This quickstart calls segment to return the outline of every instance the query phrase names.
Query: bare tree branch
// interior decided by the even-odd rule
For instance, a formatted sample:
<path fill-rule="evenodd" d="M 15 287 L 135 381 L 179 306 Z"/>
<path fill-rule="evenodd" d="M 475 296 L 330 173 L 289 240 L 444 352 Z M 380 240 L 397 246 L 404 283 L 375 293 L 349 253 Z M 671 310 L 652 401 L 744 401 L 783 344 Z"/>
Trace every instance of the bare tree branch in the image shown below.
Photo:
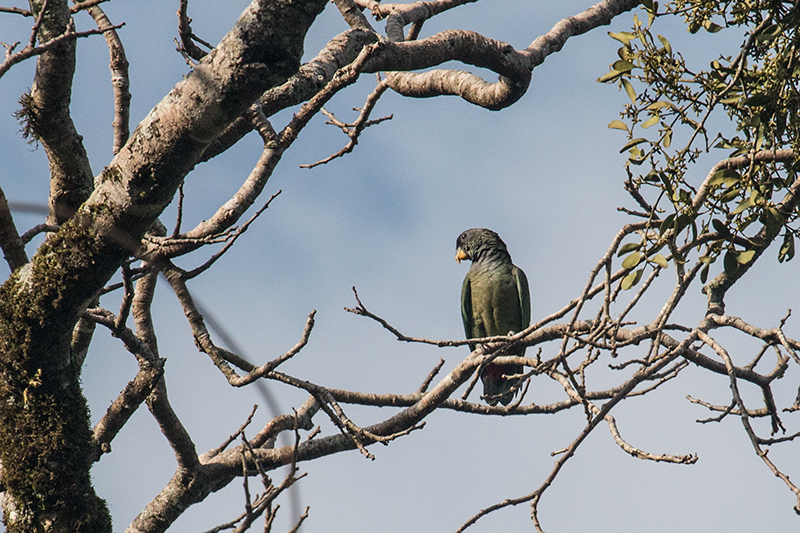
<path fill-rule="evenodd" d="M 196 37 L 192 31 L 191 26 L 191 19 L 188 15 L 188 0 L 180 0 L 179 8 L 178 12 L 179 22 L 178 28 L 181 41 L 181 50 L 196 61 L 200 60 L 208 53 L 199 48 L 195 43 Z"/>
<path fill-rule="evenodd" d="M 130 133 L 129 127 L 131 95 L 129 91 L 128 61 L 123 46 L 116 29 L 122 26 L 114 26 L 99 6 L 90 4 L 99 4 L 103 0 L 76 4 L 72 8 L 86 9 L 93 18 L 105 38 L 109 49 L 111 78 L 114 95 L 114 118 L 112 125 L 114 130 L 113 153 L 116 154 L 127 141 Z"/>
<path fill-rule="evenodd" d="M 800 488 L 791 482 L 788 476 L 778 469 L 776 465 L 768 458 L 766 451 L 762 449 L 759 440 L 750 422 L 747 409 L 744 404 L 738 389 L 737 378 L 732 361 L 726 350 L 713 339 L 703 332 L 700 332 L 698 337 L 706 344 L 713 348 L 724 361 L 730 380 L 730 386 L 734 401 L 739 409 L 739 416 L 747 434 L 756 453 L 764 462 L 773 474 L 784 482 L 795 495 L 797 499 L 795 510 L 800 515 Z"/>
<path fill-rule="evenodd" d="M 137 409 L 146 399 L 162 378 L 164 361 L 151 351 L 147 344 L 124 325 L 119 325 L 113 314 L 100 308 L 87 311 L 88 316 L 93 320 L 107 327 L 114 335 L 122 340 L 128 350 L 136 355 L 139 365 L 139 370 L 134 378 L 111 404 L 103 417 L 93 429 L 93 438 L 95 447 L 94 456 L 95 461 L 99 460 L 102 453 L 107 453 L 111 451 L 110 443 Z"/>

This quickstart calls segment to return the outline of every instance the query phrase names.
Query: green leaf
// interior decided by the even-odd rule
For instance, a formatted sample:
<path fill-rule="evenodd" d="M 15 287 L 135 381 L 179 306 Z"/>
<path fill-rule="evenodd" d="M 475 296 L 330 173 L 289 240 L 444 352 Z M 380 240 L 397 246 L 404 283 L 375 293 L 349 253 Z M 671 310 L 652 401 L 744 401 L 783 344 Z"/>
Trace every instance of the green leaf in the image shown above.
<path fill-rule="evenodd" d="M 640 281 L 644 269 L 640 269 L 631 272 L 622 279 L 621 286 L 622 290 L 628 290 L 634 286 Z"/>
<path fill-rule="evenodd" d="M 767 231 L 767 235 L 770 240 L 778 234 L 783 226 L 784 219 L 780 212 L 774 206 L 769 206 L 764 210 L 765 222 L 765 226 Z"/>
<path fill-rule="evenodd" d="M 621 256 L 629 253 L 632 251 L 638 250 L 642 247 L 641 243 L 627 243 L 620 247 L 616 257 L 621 257 Z"/>
<path fill-rule="evenodd" d="M 724 237 L 730 236 L 730 230 L 727 225 L 723 222 L 717 219 L 712 219 L 712 224 L 717 233 Z"/>
<path fill-rule="evenodd" d="M 623 74 L 620 72 L 615 70 L 611 70 L 611 71 L 600 77 L 595 80 L 601 83 L 605 83 L 614 80 Z"/>
<path fill-rule="evenodd" d="M 646 129 L 650 127 L 658 122 L 660 118 L 658 115 L 654 115 L 640 125 L 644 129 Z"/>
<path fill-rule="evenodd" d="M 758 151 L 762 148 L 763 143 L 764 139 L 764 131 L 763 124 L 762 122 L 759 126 L 758 134 L 757 135 L 755 145 L 755 150 Z"/>
<path fill-rule="evenodd" d="M 671 244 L 670 249 L 672 253 L 672 259 L 675 264 L 684 264 L 688 262 L 685 256 L 681 254 L 677 247 Z"/>
<path fill-rule="evenodd" d="M 723 169 L 714 173 L 714 174 L 709 180 L 709 186 L 715 186 L 722 185 L 728 187 L 737 184 L 741 179 L 739 173 L 732 169 Z"/>
<path fill-rule="evenodd" d="M 614 120 L 608 124 L 608 128 L 613 129 L 618 129 L 627 131 L 628 129 L 627 125 L 622 121 L 620 120 Z"/>
<path fill-rule="evenodd" d="M 622 77 L 621 82 L 631 102 L 635 104 L 636 100 L 636 93 L 634 89 L 632 84 L 626 79 Z"/>
<path fill-rule="evenodd" d="M 749 208 L 753 207 L 754 203 L 753 197 L 752 196 L 739 203 L 732 213 L 734 215 L 738 214 L 744 211 Z"/>
<path fill-rule="evenodd" d="M 710 267 L 710 266 L 711 265 L 707 264 L 701 269 L 700 273 L 700 277 L 701 283 L 705 284 L 707 280 Z"/>
<path fill-rule="evenodd" d="M 663 36 L 659 34 L 657 37 L 664 47 L 666 53 L 671 56 L 672 54 L 672 49 L 670 44 L 667 39 Z"/>
<path fill-rule="evenodd" d="M 655 19 L 657 13 L 658 7 L 658 2 L 652 1 L 645 1 L 643 0 L 642 3 L 645 7 L 648 17 L 648 28 L 652 25 Z"/>
<path fill-rule="evenodd" d="M 701 127 L 700 123 L 692 119 L 687 116 L 682 116 L 681 119 L 682 123 L 690 125 L 693 129 L 700 131 L 705 131 L 705 129 Z"/>
<path fill-rule="evenodd" d="M 725 104 L 733 104 L 738 102 L 742 99 L 742 95 L 738 93 L 738 95 L 731 96 L 720 100 L 720 103 Z"/>
<path fill-rule="evenodd" d="M 727 274 L 732 275 L 735 273 L 738 268 L 737 252 L 729 250 L 725 254 L 723 260 L 724 269 Z"/>
<path fill-rule="evenodd" d="M 736 257 L 736 261 L 740 264 L 746 264 L 750 262 L 754 258 L 756 251 L 754 250 L 748 250 L 746 251 L 742 251 L 737 253 Z"/>
<path fill-rule="evenodd" d="M 785 235 L 784 234 L 784 239 L 778 255 L 779 262 L 789 261 L 793 258 L 795 250 L 794 243 L 794 238 L 793 234 L 787 231 Z"/>
<path fill-rule="evenodd" d="M 741 191 L 739 186 L 735 186 L 730 189 L 720 196 L 720 202 L 725 203 L 729 202 L 735 198 L 739 196 Z"/>
<path fill-rule="evenodd" d="M 626 60 L 618 60 L 611 65 L 612 69 L 624 73 L 629 72 L 635 67 L 632 63 Z"/>
<path fill-rule="evenodd" d="M 669 268 L 668 267 L 668 262 L 666 258 L 661 254 L 658 254 L 652 258 L 652 261 L 656 263 L 657 265 L 663 269 Z"/>
<path fill-rule="evenodd" d="M 772 40 L 778 37 L 783 32 L 783 28 L 777 24 L 773 24 L 763 29 L 763 30 L 756 35 L 756 41 L 767 41 Z"/>
<path fill-rule="evenodd" d="M 676 235 L 689 225 L 694 220 L 691 216 L 685 213 L 680 213 L 677 217 L 675 221 L 675 233 Z"/>
<path fill-rule="evenodd" d="M 647 138 L 636 138 L 629 141 L 620 149 L 620 153 L 622 153 L 630 148 L 642 143 L 647 142 Z"/>
<path fill-rule="evenodd" d="M 755 93 L 744 102 L 746 106 L 755 107 L 759 107 L 768 104 L 774 100 L 772 96 L 764 93 Z"/>
<path fill-rule="evenodd" d="M 751 193 L 751 197 L 753 201 L 754 205 L 763 205 L 765 201 L 764 195 L 762 193 L 760 189 L 761 188 L 754 188 Z"/>
<path fill-rule="evenodd" d="M 637 252 L 633 252 L 624 259 L 622 263 L 622 268 L 626 269 L 630 269 L 636 267 L 641 261 L 643 257 L 641 253 Z"/>
<path fill-rule="evenodd" d="M 664 133 L 663 141 L 662 142 L 662 146 L 665 148 L 669 148 L 671 144 L 672 133 L 672 129 L 668 128 Z"/>
<path fill-rule="evenodd" d="M 633 33 L 627 32 L 617 32 L 619 33 L 612 32 L 608 32 L 608 35 L 612 38 L 618 41 L 627 46 L 629 45 L 631 40 L 635 37 Z"/>
<path fill-rule="evenodd" d="M 664 186 L 664 190 L 671 196 L 673 196 L 674 190 L 673 186 L 670 180 L 668 175 L 664 172 L 660 172 L 658 175 L 661 181 Z"/>
<path fill-rule="evenodd" d="M 649 105 L 645 108 L 646 110 L 651 111 L 662 109 L 668 107 L 673 107 L 673 104 L 669 102 L 665 101 L 658 101 Z"/>
<path fill-rule="evenodd" d="M 782 113 L 778 113 L 775 117 L 775 137 L 780 139 L 784 135 L 786 128 L 786 123 L 787 119 L 786 115 Z"/>
<path fill-rule="evenodd" d="M 723 29 L 723 28 L 715 23 L 714 23 L 709 20 L 705 20 L 702 25 L 706 30 L 707 32 L 712 33 L 716 33 Z"/>
<path fill-rule="evenodd" d="M 721 138 L 721 139 L 718 143 L 714 145 L 714 148 L 729 149 L 737 148 L 728 140 L 723 138 Z"/>
<path fill-rule="evenodd" d="M 660 235 L 663 235 L 665 232 L 673 227 L 675 216 L 675 214 L 671 214 L 663 220 L 660 226 L 659 231 Z"/>
<path fill-rule="evenodd" d="M 628 162 L 634 165 L 639 166 L 647 159 L 646 155 L 641 151 L 635 148 L 631 150 L 631 155 L 628 159 Z"/>

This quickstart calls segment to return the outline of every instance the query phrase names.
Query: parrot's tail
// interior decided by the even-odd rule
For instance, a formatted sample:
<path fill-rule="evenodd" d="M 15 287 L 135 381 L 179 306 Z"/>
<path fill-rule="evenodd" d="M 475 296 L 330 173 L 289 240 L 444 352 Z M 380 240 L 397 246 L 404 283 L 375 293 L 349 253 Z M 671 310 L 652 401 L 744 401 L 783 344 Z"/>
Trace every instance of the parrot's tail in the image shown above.
<path fill-rule="evenodd" d="M 523 369 L 522 365 L 499 365 L 491 363 L 484 368 L 481 377 L 484 387 L 484 391 L 483 398 L 488 404 L 493 406 L 500 402 L 504 406 L 510 404 L 519 390 L 517 379 L 510 379 L 508 377 L 523 373 Z"/>

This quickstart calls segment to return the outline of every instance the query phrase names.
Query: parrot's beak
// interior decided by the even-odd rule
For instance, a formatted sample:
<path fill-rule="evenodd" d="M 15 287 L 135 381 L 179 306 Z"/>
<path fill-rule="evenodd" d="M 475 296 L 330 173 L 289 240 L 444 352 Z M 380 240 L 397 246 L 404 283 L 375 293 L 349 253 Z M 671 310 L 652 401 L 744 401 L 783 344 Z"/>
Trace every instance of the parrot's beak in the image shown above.
<path fill-rule="evenodd" d="M 460 248 L 458 248 L 455 256 L 455 260 L 459 263 L 463 260 L 465 259 L 469 259 L 469 256 Z"/>

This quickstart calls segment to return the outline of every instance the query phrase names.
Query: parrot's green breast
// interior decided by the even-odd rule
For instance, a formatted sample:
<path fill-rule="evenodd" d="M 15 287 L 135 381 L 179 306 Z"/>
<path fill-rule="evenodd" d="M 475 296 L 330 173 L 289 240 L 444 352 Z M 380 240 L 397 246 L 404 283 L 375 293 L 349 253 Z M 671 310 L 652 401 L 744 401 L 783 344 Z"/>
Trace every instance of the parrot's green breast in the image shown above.
<path fill-rule="evenodd" d="M 469 291 L 471 314 L 467 323 L 471 325 L 470 330 L 465 332 L 470 338 L 506 335 L 511 331 L 518 332 L 525 328 L 528 324 L 523 324 L 523 316 L 517 283 L 514 271 L 519 269 L 510 264 L 503 264 L 497 265 L 493 268 L 483 268 L 478 265 L 474 264 L 465 278 L 463 290 Z"/>

